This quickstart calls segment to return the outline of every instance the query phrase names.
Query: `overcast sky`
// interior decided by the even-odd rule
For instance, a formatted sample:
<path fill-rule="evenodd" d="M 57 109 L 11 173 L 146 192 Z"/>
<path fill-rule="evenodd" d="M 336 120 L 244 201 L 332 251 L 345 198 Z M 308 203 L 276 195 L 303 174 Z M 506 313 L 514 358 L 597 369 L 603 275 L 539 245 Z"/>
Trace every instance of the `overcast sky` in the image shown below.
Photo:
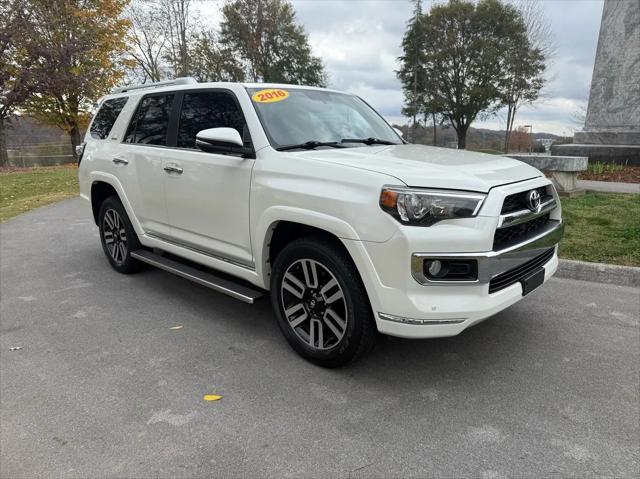
<path fill-rule="evenodd" d="M 330 78 L 330 87 L 360 95 L 391 121 L 404 123 L 408 120 L 401 117 L 402 91 L 394 72 L 397 68 L 396 58 L 401 54 L 400 45 L 407 21 L 411 17 L 412 5 L 408 0 L 293 0 L 298 20 L 304 25 L 315 53 L 323 58 Z M 551 24 L 557 51 L 550 68 L 544 94 L 545 98 L 531 107 L 524 107 L 516 119 L 516 125 L 532 124 L 534 131 L 570 135 L 580 127 L 573 118 L 573 114 L 586 104 L 596 50 L 603 0 L 541 0 L 541 5 Z M 500 114 L 482 122 L 476 122 L 473 126 L 497 129 L 504 128 L 504 116 Z M 219 10 L 219 2 L 207 2 L 205 11 Z M 425 9 L 444 0 L 422 0 Z"/>

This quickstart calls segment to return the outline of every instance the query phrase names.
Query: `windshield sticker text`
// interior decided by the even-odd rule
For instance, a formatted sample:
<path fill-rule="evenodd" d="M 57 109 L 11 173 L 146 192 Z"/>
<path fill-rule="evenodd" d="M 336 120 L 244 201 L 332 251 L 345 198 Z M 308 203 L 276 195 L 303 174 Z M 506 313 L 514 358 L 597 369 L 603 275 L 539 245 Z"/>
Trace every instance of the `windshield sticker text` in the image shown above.
<path fill-rule="evenodd" d="M 284 100 L 289 97 L 289 92 L 285 90 L 279 89 L 266 89 L 256 92 L 252 97 L 252 101 L 260 103 L 269 103 L 276 102 Z"/>

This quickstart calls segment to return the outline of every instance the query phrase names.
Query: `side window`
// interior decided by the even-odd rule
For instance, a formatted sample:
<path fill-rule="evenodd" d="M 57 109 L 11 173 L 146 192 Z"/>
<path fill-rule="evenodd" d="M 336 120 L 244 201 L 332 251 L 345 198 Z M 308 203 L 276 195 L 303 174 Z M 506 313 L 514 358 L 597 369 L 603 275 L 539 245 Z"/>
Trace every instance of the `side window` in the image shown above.
<path fill-rule="evenodd" d="M 211 128 L 227 127 L 236 129 L 244 139 L 248 133 L 245 129 L 245 121 L 242 113 L 231 94 L 223 92 L 189 92 L 184 94 L 179 121 L 177 144 L 178 148 L 195 148 L 196 136 L 199 131 Z"/>
<path fill-rule="evenodd" d="M 126 135 L 125 142 L 130 143 L 157 145 L 161 145 L 165 146 L 167 143 L 167 134 L 168 126 L 174 95 L 156 95 L 143 98 L 138 107 L 138 109 L 132 120 Z"/>
<path fill-rule="evenodd" d="M 91 125 L 90 132 L 91 137 L 95 139 L 106 139 L 108 136 L 114 124 L 126 103 L 128 99 L 126 96 L 122 98 L 119 98 L 107 100 L 102 104 Z"/>

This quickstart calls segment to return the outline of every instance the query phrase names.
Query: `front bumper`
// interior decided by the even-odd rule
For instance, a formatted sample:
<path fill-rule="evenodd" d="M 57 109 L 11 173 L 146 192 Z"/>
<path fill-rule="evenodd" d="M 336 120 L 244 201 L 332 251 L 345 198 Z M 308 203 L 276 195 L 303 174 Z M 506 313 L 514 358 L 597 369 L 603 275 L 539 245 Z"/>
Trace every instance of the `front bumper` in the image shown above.
<path fill-rule="evenodd" d="M 499 251 L 492 251 L 493 235 L 500 220 L 499 215 L 489 215 L 428 228 L 402 229 L 386 243 L 344 241 L 357 265 L 368 292 L 378 329 L 382 333 L 400 337 L 417 338 L 455 336 L 468 327 L 505 309 L 523 298 L 523 292 L 519 276 L 511 274 L 531 264 L 544 269 L 544 283 L 554 274 L 558 266 L 557 245 L 564 234 L 559 205 L 551 214 L 551 219 L 546 227 L 531 238 Z M 422 273 L 424 258 L 439 259 L 475 259 L 478 265 L 477 280 L 456 282 L 446 281 L 426 281 Z M 542 179 L 535 182 L 527 182 L 535 187 L 546 180 Z M 512 278 L 505 283 L 502 279 L 506 276 Z M 449 253 L 456 249 L 465 253 Z M 495 288 L 496 279 L 502 282 Z"/>
<path fill-rule="evenodd" d="M 412 253 L 411 262 L 412 275 L 420 284 L 441 285 L 450 285 L 454 283 L 458 285 L 467 285 L 475 283 L 488 283 L 492 278 L 515 268 L 533 259 L 544 251 L 558 244 L 563 236 L 565 224 L 561 221 L 552 221 L 543 232 L 528 241 L 500 251 L 494 251 L 483 253 L 458 253 L 445 255 L 425 253 Z M 477 279 L 473 281 L 439 281 L 429 280 L 423 273 L 423 263 L 425 258 L 445 260 L 450 259 L 464 259 L 477 261 L 478 269 Z"/>

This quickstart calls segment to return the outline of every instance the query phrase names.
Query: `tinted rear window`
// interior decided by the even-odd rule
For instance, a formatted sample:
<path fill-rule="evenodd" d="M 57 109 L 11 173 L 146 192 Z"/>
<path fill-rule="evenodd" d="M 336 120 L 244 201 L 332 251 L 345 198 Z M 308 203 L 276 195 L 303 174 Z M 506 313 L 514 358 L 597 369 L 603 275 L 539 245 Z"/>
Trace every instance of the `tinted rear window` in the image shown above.
<path fill-rule="evenodd" d="M 157 145 L 167 145 L 167 134 L 168 126 L 174 95 L 156 95 L 144 98 L 141 102 L 128 130 L 126 135 L 125 142 L 142 144 Z"/>
<path fill-rule="evenodd" d="M 126 103 L 128 99 L 126 96 L 122 98 L 119 98 L 107 100 L 102 104 L 91 125 L 90 132 L 91 137 L 95 139 L 106 139 L 108 136 L 114 124 Z"/>
<path fill-rule="evenodd" d="M 232 95 L 224 92 L 193 92 L 184 94 L 180 116 L 177 144 L 179 148 L 196 148 L 196 136 L 198 132 L 206 129 L 222 127 L 235 128 L 243 137 L 244 129 L 244 118 Z"/>

